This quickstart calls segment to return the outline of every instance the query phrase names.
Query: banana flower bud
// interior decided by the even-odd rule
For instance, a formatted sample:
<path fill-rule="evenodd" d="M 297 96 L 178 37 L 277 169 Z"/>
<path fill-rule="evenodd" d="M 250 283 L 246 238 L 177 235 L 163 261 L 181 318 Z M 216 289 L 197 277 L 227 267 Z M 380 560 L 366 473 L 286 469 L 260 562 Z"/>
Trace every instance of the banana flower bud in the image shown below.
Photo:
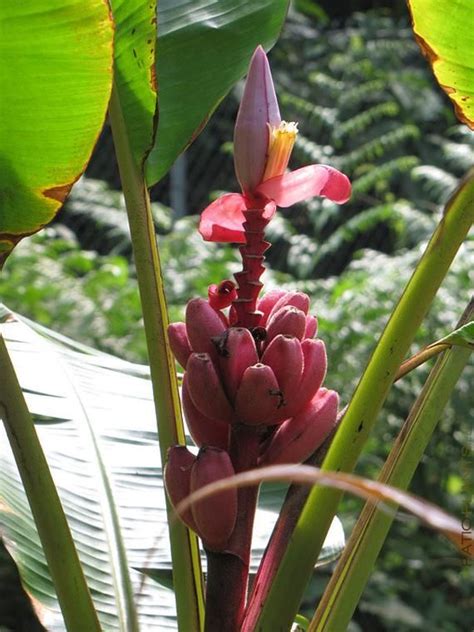
<path fill-rule="evenodd" d="M 248 236 L 245 231 L 245 211 L 258 208 L 266 221 L 273 217 L 277 206 L 287 207 L 315 196 L 324 196 L 338 203 L 345 203 L 350 198 L 351 186 L 347 177 L 332 167 L 325 165 L 309 165 L 286 174 L 286 170 L 298 131 L 297 123 L 282 121 L 268 61 L 263 49 L 260 45 L 255 51 L 250 63 L 249 70 L 234 130 L 234 156 L 235 170 L 242 192 L 223 195 L 209 205 L 202 213 L 199 230 L 204 239 L 209 241 L 246 243 Z"/>

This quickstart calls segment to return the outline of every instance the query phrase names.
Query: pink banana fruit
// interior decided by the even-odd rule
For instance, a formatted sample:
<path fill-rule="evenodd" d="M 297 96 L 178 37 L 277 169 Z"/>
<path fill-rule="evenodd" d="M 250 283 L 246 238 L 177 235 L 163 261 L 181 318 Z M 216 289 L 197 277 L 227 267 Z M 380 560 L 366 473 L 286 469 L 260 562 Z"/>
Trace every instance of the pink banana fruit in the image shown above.
<path fill-rule="evenodd" d="M 173 446 L 168 449 L 167 461 L 164 472 L 165 485 L 171 504 L 176 508 L 180 502 L 190 495 L 191 470 L 196 458 L 185 446 Z M 191 507 L 179 516 L 187 526 L 197 532 L 197 528 L 192 514 Z"/>
<path fill-rule="evenodd" d="M 321 388 L 318 393 L 302 411 L 293 418 L 283 422 L 277 430 L 259 461 L 259 465 L 264 465 L 290 463 L 300 463 L 306 460 L 321 445 L 336 423 L 339 398 L 336 392 Z"/>
<path fill-rule="evenodd" d="M 271 368 L 261 363 L 259 363 L 247 368 L 243 375 L 242 380 L 236 395 L 235 404 L 235 411 L 237 419 L 243 423 L 251 425 L 270 424 L 275 423 L 271 420 L 278 414 L 280 408 L 283 403 L 283 396 L 276 378 Z"/>
<path fill-rule="evenodd" d="M 302 377 L 303 367 L 303 355 L 301 343 L 296 337 L 281 334 L 274 338 L 271 342 L 263 354 L 262 359 L 262 363 L 271 367 L 276 378 L 284 399 L 287 403 L 295 397 L 299 397 L 298 386 Z"/>
<path fill-rule="evenodd" d="M 186 368 L 187 361 L 192 352 L 191 346 L 187 334 L 185 322 L 177 322 L 169 325 L 168 328 L 168 336 L 171 349 L 176 359 L 183 368 Z"/>
<path fill-rule="evenodd" d="M 237 488 L 232 488 L 195 502 L 192 506 L 192 514 L 199 534 L 207 548 L 217 552 L 223 550 L 234 529 L 237 516 Z M 200 451 L 192 467 L 191 473 L 190 490 L 194 492 L 211 483 L 221 479 L 231 477 L 235 474 L 228 452 L 212 447 L 204 447 Z"/>
<path fill-rule="evenodd" d="M 209 418 L 200 412 L 196 407 L 193 402 L 189 392 L 188 381 L 188 375 L 186 372 L 183 379 L 182 392 L 182 400 L 184 413 L 189 431 L 195 443 L 198 447 L 209 445 L 223 449 L 227 449 L 229 444 L 230 424 Z"/>
<path fill-rule="evenodd" d="M 219 364 L 221 371 L 226 392 L 232 402 L 235 400 L 236 394 L 244 373 L 248 367 L 259 362 L 255 341 L 249 330 L 245 328 L 234 327 L 229 329 L 225 333 L 221 351 L 219 354 Z"/>
<path fill-rule="evenodd" d="M 205 416 L 218 421 L 223 422 L 231 423 L 233 418 L 233 411 L 225 393 L 219 376 L 209 354 L 205 353 L 193 353 L 188 360 L 186 369 L 187 381 L 187 385 L 191 399 L 196 408 Z"/>
<path fill-rule="evenodd" d="M 226 328 L 225 317 L 222 319 L 223 314 L 214 310 L 206 300 L 198 298 L 190 300 L 187 305 L 185 317 L 187 333 L 192 350 L 198 353 L 209 353 L 213 359 L 217 359 L 217 353 L 211 338 L 218 336 L 224 332 Z"/>
<path fill-rule="evenodd" d="M 266 343 L 269 344 L 277 335 L 281 334 L 293 336 L 300 340 L 303 338 L 306 327 L 306 316 L 303 311 L 291 305 L 287 305 L 276 312 L 269 320 L 267 324 L 267 336 Z"/>

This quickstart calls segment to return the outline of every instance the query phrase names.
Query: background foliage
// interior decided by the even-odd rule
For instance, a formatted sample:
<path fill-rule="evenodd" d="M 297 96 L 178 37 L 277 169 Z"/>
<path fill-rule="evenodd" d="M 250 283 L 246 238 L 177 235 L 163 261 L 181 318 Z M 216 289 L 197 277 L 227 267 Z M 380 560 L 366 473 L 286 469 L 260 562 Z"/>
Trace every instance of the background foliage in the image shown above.
<path fill-rule="evenodd" d="M 436 86 L 411 34 L 406 19 L 368 11 L 348 16 L 343 24 L 329 21 L 321 27 L 300 14 L 293 14 L 271 58 L 278 84 L 283 117 L 300 121 L 301 131 L 295 153 L 295 165 L 324 161 L 348 172 L 355 186 L 351 204 L 341 207 L 319 199 L 278 217 L 271 226 L 273 243 L 266 283 L 305 290 L 312 296 L 330 361 L 328 383 L 348 399 L 391 309 L 458 179 L 474 160 L 473 135 L 456 123 L 449 103 Z M 106 131 L 89 170 L 89 177 L 78 183 L 54 227 L 20 245 L 9 261 L 0 282 L 0 299 L 12 309 L 83 342 L 131 360 L 147 361 L 127 224 L 110 157 L 103 168 L 109 140 Z M 472 610 L 472 577 L 446 542 L 409 521 L 397 521 L 354 618 L 353 630 L 392 630 L 443 629 L 448 632 L 468 629 Z M 234 249 L 204 243 L 195 231 L 196 216 L 179 217 L 164 204 L 156 204 L 154 214 L 162 253 L 172 320 L 181 318 L 183 306 L 191 296 L 206 294 L 208 283 L 230 277 L 239 267 Z M 459 515 L 469 487 L 463 479 L 462 448 L 469 446 L 469 381 L 472 371 L 459 384 L 454 403 L 446 413 L 417 472 L 412 490 Z M 238 96 L 231 95 L 187 154 L 187 210 L 197 211 L 207 203 L 209 190 L 235 190 L 229 141 Z M 472 279 L 473 242 L 464 245 L 416 341 L 419 346 L 442 336 L 453 327 L 468 300 Z M 375 477 L 428 371 L 422 368 L 396 385 L 358 470 Z M 360 503 L 346 499 L 341 516 L 347 525 L 354 523 Z M 154 189 L 155 198 L 170 204 L 169 177 Z M 314 579 L 307 605 L 314 603 L 314 594 L 321 591 L 328 576 L 321 572 Z M 99 176 L 110 184 L 90 178 Z"/>

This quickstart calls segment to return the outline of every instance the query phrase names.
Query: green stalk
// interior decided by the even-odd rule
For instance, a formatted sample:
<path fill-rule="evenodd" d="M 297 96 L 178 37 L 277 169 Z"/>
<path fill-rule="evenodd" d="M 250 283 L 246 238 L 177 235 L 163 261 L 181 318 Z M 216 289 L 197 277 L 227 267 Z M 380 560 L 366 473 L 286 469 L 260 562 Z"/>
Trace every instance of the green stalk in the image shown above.
<path fill-rule="evenodd" d="M 7 349 L 2 336 L 0 334 L 0 411 L 17 465 L 29 502 L 68 632 L 100 632 L 101 628 L 67 521 L 53 480 Z"/>
<path fill-rule="evenodd" d="M 253 585 L 243 625 L 243 632 L 254 629 L 255 619 L 259 613 L 262 603 L 266 598 L 272 582 L 304 505 L 310 493 L 310 488 L 297 484 L 292 484 L 289 488 L 270 539 L 259 567 L 257 575 Z M 452 347 L 447 343 L 438 342 L 432 345 L 416 354 L 403 363 L 396 374 L 395 381 L 401 379 L 411 371 L 441 352 Z M 339 412 L 336 427 L 317 451 L 305 464 L 320 466 L 324 460 L 337 428 L 345 413 L 347 407 Z"/>
<path fill-rule="evenodd" d="M 447 343 L 440 343 L 438 344 L 432 345 L 422 350 L 407 360 L 403 362 L 399 369 L 395 378 L 395 382 L 400 379 L 432 358 L 450 348 L 452 346 Z"/>
<path fill-rule="evenodd" d="M 309 627 L 310 632 L 320 632 L 346 629 L 372 571 L 374 565 L 393 522 L 394 516 L 378 510 L 373 503 L 367 503 L 362 512 L 333 574 Z M 463 347 L 454 347 L 439 357 L 399 434 L 379 477 L 379 481 L 401 489 L 407 489 L 444 409 L 469 358 L 471 350 Z M 474 303 L 471 302 L 464 316 L 466 323 L 473 319 Z"/>
<path fill-rule="evenodd" d="M 323 470 L 351 472 L 354 467 L 393 382 L 397 372 L 422 321 L 457 252 L 468 232 L 474 219 L 474 172 L 470 172 L 460 185 L 448 203 L 443 216 L 414 272 L 377 345 L 358 385 L 323 464 Z M 256 630 L 272 632 L 276 630 L 289 630 L 297 612 L 302 594 L 309 579 L 343 492 L 329 488 L 315 487 L 311 492 L 290 541 L 258 620 Z"/>
<path fill-rule="evenodd" d="M 147 189 L 142 166 L 134 159 L 129 142 L 127 127 L 123 117 L 119 95 L 114 83 L 109 111 L 110 119 L 130 228 L 145 328 L 162 463 L 166 462 L 168 448 L 173 445 L 185 443 L 175 365 L 167 338 L 168 316 L 161 267 Z M 202 579 L 197 539 L 176 517 L 167 499 L 168 524 L 171 546 L 174 589 L 176 598 L 179 629 L 185 632 L 198 632 L 204 628 L 204 605 Z"/>

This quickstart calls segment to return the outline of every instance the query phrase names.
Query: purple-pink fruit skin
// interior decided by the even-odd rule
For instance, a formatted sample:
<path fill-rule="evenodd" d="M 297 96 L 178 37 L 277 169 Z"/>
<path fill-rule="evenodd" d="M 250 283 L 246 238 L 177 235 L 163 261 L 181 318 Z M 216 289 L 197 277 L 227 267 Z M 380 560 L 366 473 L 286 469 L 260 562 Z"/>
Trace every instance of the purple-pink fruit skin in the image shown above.
<path fill-rule="evenodd" d="M 177 322 L 169 325 L 168 328 L 168 336 L 171 349 L 176 359 L 183 368 L 186 368 L 187 361 L 192 352 L 191 346 L 188 337 L 185 322 Z"/>
<path fill-rule="evenodd" d="M 233 488 L 214 494 L 196 502 L 192 506 L 192 514 L 199 533 L 206 547 L 215 551 L 223 550 L 234 529 L 237 516 L 237 488 Z M 235 472 L 227 452 L 213 447 L 204 447 L 200 451 L 191 471 L 191 480 L 190 484 L 191 492 L 195 492 L 205 486 L 221 479 L 233 476 Z"/>
<path fill-rule="evenodd" d="M 225 335 L 224 352 L 219 355 L 219 364 L 226 392 L 232 402 L 234 401 L 239 386 L 244 372 L 250 366 L 256 364 L 259 360 L 254 338 L 248 329 L 234 327 L 227 330 Z"/>
<path fill-rule="evenodd" d="M 185 446 L 173 446 L 169 448 L 164 473 L 165 486 L 172 505 L 176 508 L 178 504 L 190 495 L 191 470 L 196 458 Z M 185 524 L 195 531 L 198 531 L 190 508 L 179 515 Z"/>
<path fill-rule="evenodd" d="M 189 393 L 188 384 L 188 376 L 186 372 L 183 379 L 182 392 L 182 397 L 183 409 L 189 431 L 195 443 L 199 447 L 206 445 L 211 445 L 223 449 L 227 449 L 229 444 L 230 425 L 226 422 L 222 422 L 208 417 L 202 414 L 195 406 Z"/>
<path fill-rule="evenodd" d="M 211 338 L 221 335 L 225 331 L 226 326 L 218 312 L 213 309 L 205 299 L 197 298 L 190 301 L 187 306 L 186 311 L 186 326 L 188 338 L 193 351 L 199 353 L 209 353 L 213 359 L 217 359 L 217 353 Z"/>
<path fill-rule="evenodd" d="M 259 463 L 261 465 L 292 463 L 301 463 L 311 456 L 329 434 L 336 423 L 339 398 L 336 392 L 322 389 L 304 409 L 293 418 L 286 421 L 277 429 Z"/>
<path fill-rule="evenodd" d="M 233 418 L 233 411 L 225 393 L 219 376 L 209 354 L 205 353 L 193 353 L 188 360 L 186 369 L 187 379 L 187 385 L 190 396 L 196 408 L 204 415 L 210 418 L 223 422 L 231 423 Z"/>
<path fill-rule="evenodd" d="M 281 334 L 290 335 L 302 340 L 306 329 L 306 316 L 303 311 L 291 305 L 287 305 L 276 312 L 269 320 L 267 324 L 267 344 L 273 340 L 277 335 Z"/>
<path fill-rule="evenodd" d="M 295 398 L 299 398 L 298 386 L 300 382 L 303 369 L 303 354 L 300 341 L 295 337 L 281 334 L 274 338 L 263 354 L 261 362 L 271 367 L 275 376 L 286 403 Z"/>
<path fill-rule="evenodd" d="M 236 395 L 235 406 L 235 411 L 237 419 L 242 422 L 249 425 L 271 424 L 273 419 L 277 414 L 282 402 L 282 395 L 276 378 L 271 368 L 263 364 L 259 363 L 255 365 L 247 368 L 243 375 L 241 383 Z"/>

